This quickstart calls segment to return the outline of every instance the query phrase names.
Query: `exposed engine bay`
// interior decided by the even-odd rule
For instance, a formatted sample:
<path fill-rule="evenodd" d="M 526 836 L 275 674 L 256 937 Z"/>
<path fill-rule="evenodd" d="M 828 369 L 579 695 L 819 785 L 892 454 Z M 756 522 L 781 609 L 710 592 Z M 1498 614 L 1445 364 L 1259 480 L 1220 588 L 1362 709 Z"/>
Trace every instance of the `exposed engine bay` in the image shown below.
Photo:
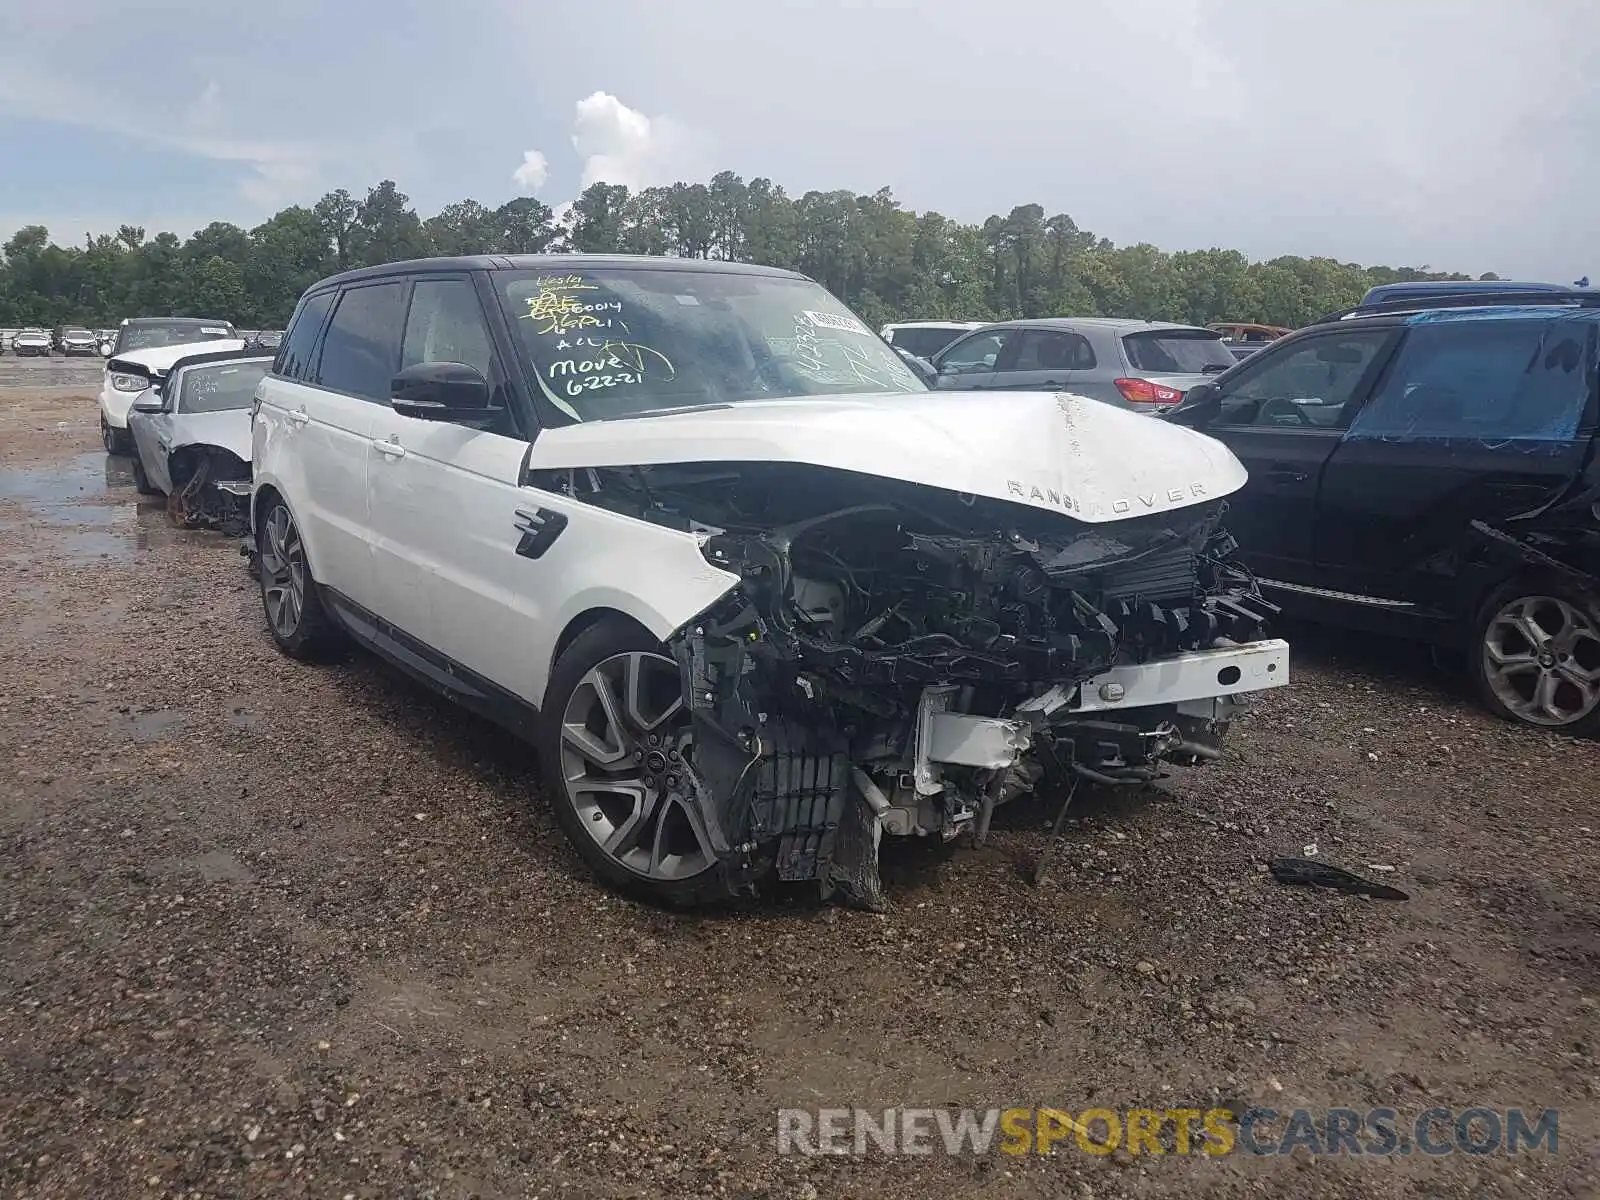
<path fill-rule="evenodd" d="M 251 465 L 225 448 L 200 443 L 175 447 L 168 461 L 173 487 L 167 497 L 167 512 L 173 523 L 182 527 L 204 527 L 218 529 L 227 537 L 241 537 L 248 532 Z"/>
<path fill-rule="evenodd" d="M 536 486 L 700 535 L 707 561 L 741 577 L 737 588 L 668 641 L 681 670 L 692 730 L 692 768 L 684 777 L 718 849 L 731 891 L 751 890 L 763 876 L 812 881 L 872 908 L 882 905 L 875 860 L 882 833 L 952 838 L 970 830 L 982 838 L 995 807 L 1023 794 L 1084 779 L 1106 785 L 1156 779 L 1164 763 L 1199 764 L 1215 757 L 1238 694 L 1287 682 L 1287 646 L 1267 639 L 1265 621 L 1277 611 L 1232 556 L 1236 546 L 1223 527 L 1224 500 L 1205 502 L 1157 515 L 1094 524 L 1019 504 L 813 465 L 709 463 L 549 472 Z"/>

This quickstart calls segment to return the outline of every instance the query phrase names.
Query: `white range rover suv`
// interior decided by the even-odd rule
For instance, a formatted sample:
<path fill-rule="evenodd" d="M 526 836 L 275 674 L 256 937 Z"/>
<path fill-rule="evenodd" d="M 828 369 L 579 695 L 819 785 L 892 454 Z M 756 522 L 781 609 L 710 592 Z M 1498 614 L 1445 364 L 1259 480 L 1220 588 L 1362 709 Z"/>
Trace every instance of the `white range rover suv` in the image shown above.
<path fill-rule="evenodd" d="M 983 837 L 995 806 L 1035 790 L 1064 805 L 1079 779 L 1112 785 L 1150 780 L 1165 764 L 1212 760 L 1240 695 L 1288 682 L 1288 647 L 1263 629 L 1274 610 L 1237 564 L 1219 518 L 1246 472 L 1217 440 L 1066 393 L 931 393 L 878 336 L 814 281 L 783 270 L 692 260 L 574 255 L 419 260 L 351 271 L 312 286 L 298 305 L 252 416 L 252 545 L 270 632 L 284 653 L 307 658 L 349 636 L 442 692 L 536 743 L 554 814 L 581 856 L 610 885 L 678 905 L 755 892 L 770 880 L 809 881 L 853 903 L 882 907 L 876 860 L 881 836 Z"/>

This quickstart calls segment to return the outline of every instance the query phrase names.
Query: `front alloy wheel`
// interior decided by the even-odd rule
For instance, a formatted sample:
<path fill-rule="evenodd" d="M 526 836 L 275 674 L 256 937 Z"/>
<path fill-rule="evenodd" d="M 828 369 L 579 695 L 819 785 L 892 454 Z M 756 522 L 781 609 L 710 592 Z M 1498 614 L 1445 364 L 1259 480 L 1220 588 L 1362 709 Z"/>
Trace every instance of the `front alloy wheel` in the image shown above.
<path fill-rule="evenodd" d="M 715 863 L 715 856 L 687 785 L 691 751 L 679 666 L 670 657 L 650 651 L 625 651 L 607 656 L 583 675 L 567 699 L 560 728 L 560 764 L 564 794 L 585 833 L 609 859 L 634 876 L 651 883 L 671 883 L 702 874 Z"/>
<path fill-rule="evenodd" d="M 1484 629 L 1481 647 L 1483 678 L 1493 699 L 1509 715 L 1528 724 L 1548 728 L 1568 728 L 1585 722 L 1600 712 L 1600 624 L 1592 612 L 1560 595 L 1531 594 L 1514 597 L 1494 611 Z"/>

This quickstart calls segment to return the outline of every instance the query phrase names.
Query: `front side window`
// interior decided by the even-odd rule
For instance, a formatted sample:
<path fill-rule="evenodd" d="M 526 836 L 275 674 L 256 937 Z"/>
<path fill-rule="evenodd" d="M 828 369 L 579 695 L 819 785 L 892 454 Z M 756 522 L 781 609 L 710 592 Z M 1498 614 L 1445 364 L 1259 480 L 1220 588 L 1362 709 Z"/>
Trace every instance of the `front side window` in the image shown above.
<path fill-rule="evenodd" d="M 257 385 L 265 375 L 270 363 L 263 360 L 256 362 L 220 363 L 186 368 L 182 374 L 175 410 L 182 413 L 205 413 L 250 408 Z"/>
<path fill-rule="evenodd" d="M 1596 359 L 1596 325 L 1589 319 L 1535 317 L 1526 319 L 1452 320 L 1413 325 L 1381 385 L 1352 423 L 1347 437 L 1384 440 L 1469 439 L 1489 444 L 1511 441 L 1566 443 L 1574 437 L 1589 398 Z"/>
<path fill-rule="evenodd" d="M 472 366 L 487 378 L 490 373 L 492 343 L 476 292 L 470 281 L 460 279 L 422 280 L 415 283 L 402 346 L 401 367 L 427 362 L 456 362 Z"/>
<path fill-rule="evenodd" d="M 962 374 L 993 371 L 1006 345 L 1015 337 L 1020 336 L 1020 330 L 1013 328 L 977 332 L 952 345 L 940 355 L 938 366 L 942 373 Z"/>
<path fill-rule="evenodd" d="M 1257 363 L 1223 389 L 1217 424 L 1235 426 L 1343 428 L 1349 418 L 1349 403 L 1390 334 L 1390 330 L 1375 329 L 1311 338 Z"/>
<path fill-rule="evenodd" d="M 603 268 L 494 272 L 492 278 L 521 351 L 526 356 L 544 400 L 571 420 L 588 421 L 628 417 L 668 408 L 840 394 L 897 395 L 927 390 L 893 350 L 828 292 L 812 281 L 725 271 Z"/>
<path fill-rule="evenodd" d="M 274 364 L 273 373 L 292 380 L 308 380 L 312 374 L 313 353 L 336 294 L 329 291 L 311 297 L 304 301 L 293 317 Z"/>
<path fill-rule="evenodd" d="M 392 382 L 399 365 L 407 286 L 402 280 L 382 283 L 348 288 L 342 293 L 324 338 L 316 379 L 318 385 L 381 403 L 389 402 Z"/>

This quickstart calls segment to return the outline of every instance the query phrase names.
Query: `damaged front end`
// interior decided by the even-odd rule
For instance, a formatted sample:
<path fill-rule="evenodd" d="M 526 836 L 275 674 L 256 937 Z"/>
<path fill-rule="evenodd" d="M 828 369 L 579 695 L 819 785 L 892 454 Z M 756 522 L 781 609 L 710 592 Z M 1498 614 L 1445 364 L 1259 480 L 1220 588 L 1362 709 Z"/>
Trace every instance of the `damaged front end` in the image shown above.
<path fill-rule="evenodd" d="M 741 580 L 725 598 L 667 640 L 681 671 L 691 724 L 692 766 L 682 782 L 711 832 L 732 891 L 751 891 L 762 878 L 820 882 L 823 892 L 880 908 L 876 850 L 883 834 L 953 838 L 969 830 L 983 836 L 995 806 L 1054 782 L 1140 783 L 1156 777 L 1164 763 L 1200 764 L 1214 758 L 1238 696 L 1288 682 L 1287 645 L 1266 637 L 1265 621 L 1277 611 L 1233 557 L 1234 543 L 1221 525 L 1225 502 L 1202 503 L 1154 516 L 1094 524 L 1016 504 L 817 466 L 715 464 L 556 472 L 540 485 L 634 516 L 698 532 L 706 559 Z"/>
<path fill-rule="evenodd" d="M 173 486 L 167 496 L 167 512 L 173 523 L 181 527 L 204 527 L 218 529 L 227 537 L 239 537 L 248 532 L 251 466 L 232 452 L 220 446 L 195 444 L 175 448 L 168 462 Z"/>

